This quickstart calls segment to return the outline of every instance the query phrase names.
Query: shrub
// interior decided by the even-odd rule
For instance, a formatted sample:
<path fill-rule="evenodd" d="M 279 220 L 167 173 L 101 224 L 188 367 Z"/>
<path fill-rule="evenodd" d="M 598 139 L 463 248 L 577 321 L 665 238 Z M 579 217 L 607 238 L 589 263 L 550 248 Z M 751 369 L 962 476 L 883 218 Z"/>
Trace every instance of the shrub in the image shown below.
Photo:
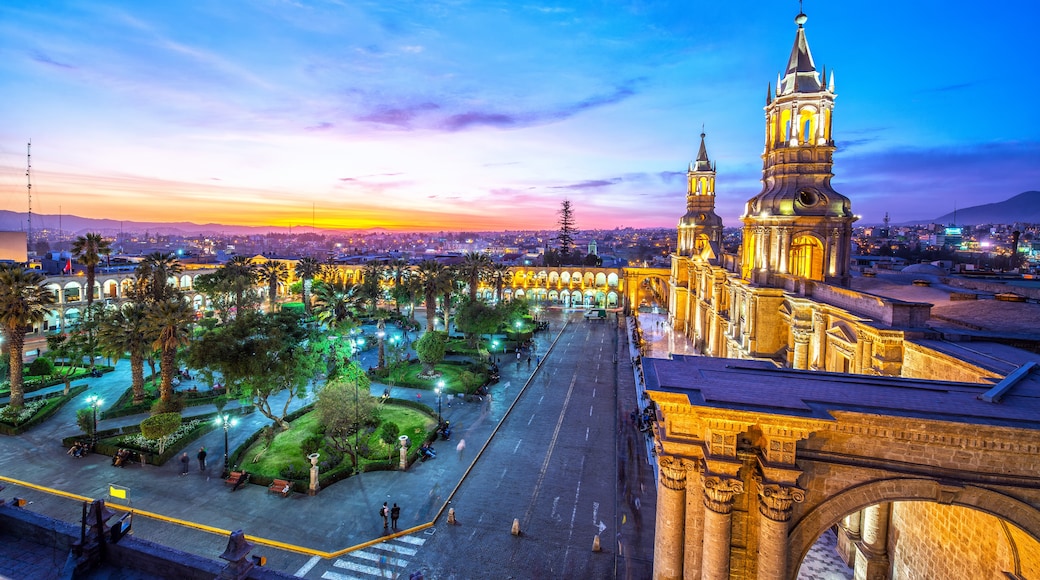
<path fill-rule="evenodd" d="M 180 414 L 175 412 L 157 414 L 148 418 L 141 422 L 140 426 L 142 436 L 148 440 L 158 440 L 158 451 L 161 455 L 165 450 L 166 444 L 170 436 L 177 432 L 182 420 Z"/>
<path fill-rule="evenodd" d="M 28 368 L 28 374 L 36 376 L 51 377 L 55 371 L 54 363 L 49 358 L 41 356 L 32 361 Z"/>
<path fill-rule="evenodd" d="M 301 450 L 304 455 L 309 455 L 318 452 L 324 440 L 324 436 L 321 434 L 314 434 L 301 441 Z"/>
<path fill-rule="evenodd" d="M 282 478 L 290 480 L 299 480 L 309 478 L 309 469 L 301 464 L 293 463 L 282 468 L 279 473 Z"/>
<path fill-rule="evenodd" d="M 93 410 L 89 408 L 78 409 L 76 413 L 76 421 L 81 430 L 88 436 L 92 436 L 94 427 L 93 418 Z"/>
<path fill-rule="evenodd" d="M 154 416 L 170 413 L 180 413 L 184 408 L 184 404 L 180 397 L 174 397 L 172 400 L 166 401 L 159 399 L 154 402 L 151 408 L 150 413 Z"/>
<path fill-rule="evenodd" d="M 394 423 L 385 423 L 382 428 L 380 437 L 383 442 L 392 447 L 396 442 L 400 434 L 398 425 Z"/>

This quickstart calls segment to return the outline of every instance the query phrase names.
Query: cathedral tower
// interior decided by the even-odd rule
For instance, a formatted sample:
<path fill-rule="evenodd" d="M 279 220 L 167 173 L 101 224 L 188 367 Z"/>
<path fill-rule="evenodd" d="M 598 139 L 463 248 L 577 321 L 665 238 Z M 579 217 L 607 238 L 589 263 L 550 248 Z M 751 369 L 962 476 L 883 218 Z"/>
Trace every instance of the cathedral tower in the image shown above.
<path fill-rule="evenodd" d="M 822 78 L 816 69 L 807 42 L 803 25 L 808 17 L 800 13 L 794 20 L 798 26 L 795 41 L 784 75 L 778 78 L 776 89 L 768 88 L 765 110 L 766 127 L 761 192 L 747 202 L 743 216 L 742 277 L 759 284 L 773 285 L 773 275 L 788 275 L 842 285 L 848 285 L 853 216 L 849 199 L 835 191 L 831 185 L 834 142 L 831 131 L 834 99 L 834 78 L 824 71 Z"/>
<path fill-rule="evenodd" d="M 700 134 L 701 141 L 697 159 L 689 165 L 688 172 L 687 211 L 678 224 L 677 254 L 685 257 L 702 256 L 708 259 L 715 258 L 721 250 L 722 232 L 722 220 L 715 212 L 715 183 L 716 175 L 715 166 L 709 161 L 705 144 L 705 132 Z"/>

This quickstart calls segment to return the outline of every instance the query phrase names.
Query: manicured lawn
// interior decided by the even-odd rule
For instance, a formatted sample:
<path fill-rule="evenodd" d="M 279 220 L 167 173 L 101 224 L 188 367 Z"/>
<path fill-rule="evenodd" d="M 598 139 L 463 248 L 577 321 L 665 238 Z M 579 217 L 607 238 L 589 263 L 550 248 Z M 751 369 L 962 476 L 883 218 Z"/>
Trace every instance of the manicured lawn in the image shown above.
<path fill-rule="evenodd" d="M 409 363 L 401 363 L 391 369 L 389 378 L 380 379 L 381 382 L 391 383 L 396 386 L 430 390 L 431 391 L 438 386 L 439 381 L 444 381 L 446 393 L 467 393 L 459 376 L 466 371 L 476 372 L 479 377 L 479 382 L 473 389 L 487 380 L 487 374 L 482 365 L 474 367 L 467 363 L 453 363 L 443 362 L 435 366 L 435 369 L 441 373 L 440 377 L 429 379 L 418 377 L 422 370 L 422 364 L 416 360 Z"/>
<path fill-rule="evenodd" d="M 317 433 L 320 425 L 317 412 L 310 412 L 293 421 L 290 430 L 277 434 L 269 448 L 263 450 L 264 442 L 260 439 L 240 456 L 240 468 L 252 474 L 276 478 L 288 477 L 284 471 L 290 465 L 297 474 L 305 474 L 311 465 L 302 450 L 303 442 Z M 410 437 L 410 450 L 416 450 L 436 426 L 436 419 L 416 409 L 399 405 L 387 404 L 380 407 L 379 416 L 381 422 L 379 426 L 362 426 L 359 441 L 361 452 L 361 469 L 365 470 L 378 464 L 396 464 L 399 459 L 396 443 L 392 446 L 385 444 L 380 437 L 383 423 L 396 423 L 399 433 Z M 344 470 L 349 471 L 354 468 L 350 455 L 344 455 L 341 463 L 337 465 L 323 465 L 329 457 L 339 456 L 323 442 L 318 451 L 323 476 Z"/>

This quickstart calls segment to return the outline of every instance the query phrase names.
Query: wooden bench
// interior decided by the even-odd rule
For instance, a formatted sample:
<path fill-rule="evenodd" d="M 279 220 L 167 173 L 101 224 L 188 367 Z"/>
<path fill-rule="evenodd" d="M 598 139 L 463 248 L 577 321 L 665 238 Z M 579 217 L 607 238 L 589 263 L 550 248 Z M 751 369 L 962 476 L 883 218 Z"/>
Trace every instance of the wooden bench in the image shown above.
<path fill-rule="evenodd" d="M 274 493 L 280 493 L 283 497 L 287 497 L 292 493 L 293 485 L 290 481 L 279 479 L 275 479 L 269 487 L 269 492 Z"/>
<path fill-rule="evenodd" d="M 240 471 L 233 471 L 225 481 L 225 485 L 232 485 L 232 492 L 235 491 L 248 480 L 248 474 Z"/>

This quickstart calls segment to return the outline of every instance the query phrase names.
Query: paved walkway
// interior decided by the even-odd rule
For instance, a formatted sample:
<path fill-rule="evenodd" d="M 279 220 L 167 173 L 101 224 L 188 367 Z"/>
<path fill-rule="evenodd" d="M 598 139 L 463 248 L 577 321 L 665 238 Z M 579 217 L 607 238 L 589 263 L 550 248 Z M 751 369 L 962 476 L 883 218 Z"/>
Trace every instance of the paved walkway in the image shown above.
<path fill-rule="evenodd" d="M 92 454 L 79 460 L 68 456 L 60 445 L 60 438 L 80 432 L 75 421 L 76 409 L 86 407 L 86 396 L 95 395 L 114 402 L 130 383 L 128 362 L 120 362 L 114 371 L 97 378 L 87 379 L 88 389 L 46 421 L 19 437 L 0 438 L 0 475 L 87 497 L 107 497 L 110 483 L 128 488 L 132 507 L 168 518 L 193 522 L 224 530 L 245 529 L 246 534 L 320 551 L 333 551 L 379 538 L 384 533 L 381 527 L 372 526 L 377 507 L 389 499 L 409 508 L 401 517 L 401 529 L 433 520 L 470 464 L 440 458 L 411 466 L 408 471 L 371 472 L 342 481 L 320 492 L 318 501 L 310 501 L 305 493 L 282 498 L 261 486 L 249 485 L 232 494 L 220 478 L 220 459 L 224 447 L 222 430 L 214 429 L 185 448 L 190 451 L 204 446 L 210 451 L 208 468 L 202 472 L 192 457 L 190 478 L 179 477 L 180 466 L 174 460 L 161 467 L 133 464 L 123 469 L 111 467 L 110 458 Z M 438 452 L 446 452 L 462 438 L 475 450 L 484 444 L 525 382 L 537 370 L 533 359 L 529 369 L 525 357 L 520 365 L 501 363 L 501 381 L 491 389 L 492 397 L 479 402 L 443 399 L 442 413 L 454 426 L 453 441 L 437 444 Z M 134 535 L 193 553 L 215 558 L 225 547 L 227 538 L 155 519 L 136 518 Z M 32 502 L 32 510 L 67 521 L 78 522 L 80 502 L 25 488 L 10 486 L 3 494 L 20 496 Z M 310 560 L 307 556 L 260 545 L 259 552 L 267 556 L 270 568 L 297 571 Z M 232 450 L 270 420 L 254 412 L 229 431 L 229 445 Z M 437 409 L 431 392 L 392 386 L 391 396 L 415 400 L 417 395 Z M 549 351 L 553 337 L 542 331 L 533 337 L 538 360 Z M 102 421 L 100 429 L 139 422 L 143 415 Z M 376 349 L 370 349 L 358 356 L 365 367 L 375 365 Z M 310 402 L 314 391 L 289 403 L 290 411 Z M 216 409 L 212 405 L 187 408 L 185 415 L 202 414 Z M 274 398 L 271 405 L 279 410 L 288 398 L 285 392 Z M 373 384 L 373 395 L 382 395 L 385 385 Z"/>

